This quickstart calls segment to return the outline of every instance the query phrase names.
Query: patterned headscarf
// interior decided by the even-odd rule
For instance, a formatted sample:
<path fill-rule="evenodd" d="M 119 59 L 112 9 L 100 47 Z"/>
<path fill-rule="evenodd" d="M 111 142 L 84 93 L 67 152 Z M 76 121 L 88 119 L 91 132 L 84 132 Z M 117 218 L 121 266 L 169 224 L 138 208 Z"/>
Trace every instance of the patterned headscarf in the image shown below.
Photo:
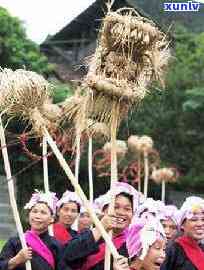
<path fill-rule="evenodd" d="M 56 212 L 56 207 L 58 200 L 57 196 L 56 198 L 56 193 L 51 192 L 45 193 L 44 193 L 41 191 L 35 190 L 35 193 L 33 193 L 30 200 L 24 207 L 24 209 L 29 209 L 29 210 L 38 203 L 46 203 L 52 211 L 54 215 Z"/>
<path fill-rule="evenodd" d="M 186 199 L 183 204 L 180 210 L 180 225 L 182 225 L 183 221 L 186 219 L 190 219 L 195 215 L 197 211 L 202 211 L 204 215 L 204 199 L 200 197 L 192 196 L 187 198 Z"/>
<path fill-rule="evenodd" d="M 180 213 L 176 206 L 172 205 L 164 205 L 159 214 L 159 219 L 162 220 L 166 220 L 170 219 L 174 222 L 177 227 L 179 227 L 179 221 Z"/>
<path fill-rule="evenodd" d="M 113 189 L 95 199 L 94 202 L 95 208 L 99 210 L 101 213 L 103 210 L 104 206 L 110 204 L 111 200 L 111 197 L 112 191 L 115 196 L 116 196 L 120 194 L 121 193 L 126 193 L 132 196 L 133 198 L 133 212 L 137 212 L 142 195 L 132 186 L 126 183 L 122 182 L 117 182 L 113 187 Z"/>
<path fill-rule="evenodd" d="M 62 197 L 60 199 L 57 203 L 57 208 L 60 208 L 63 204 L 71 202 L 73 202 L 77 203 L 80 207 L 82 206 L 82 202 L 78 195 L 74 192 L 72 192 L 68 190 L 67 191 L 63 193 Z"/>

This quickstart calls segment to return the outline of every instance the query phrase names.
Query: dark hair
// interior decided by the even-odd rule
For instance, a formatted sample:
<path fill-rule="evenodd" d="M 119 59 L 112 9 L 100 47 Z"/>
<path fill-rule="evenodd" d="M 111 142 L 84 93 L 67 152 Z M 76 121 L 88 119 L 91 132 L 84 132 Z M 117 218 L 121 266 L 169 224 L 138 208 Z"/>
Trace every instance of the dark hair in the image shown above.
<path fill-rule="evenodd" d="M 69 202 L 74 203 L 77 205 L 77 212 L 80 213 L 81 206 L 80 205 L 80 204 L 75 201 L 71 201 L 71 200 L 66 203 L 71 203 Z M 58 208 L 61 209 L 62 208 L 65 203 L 64 203 Z"/>
<path fill-rule="evenodd" d="M 126 198 L 130 201 L 132 210 L 133 210 L 133 195 L 130 194 L 125 192 L 122 192 L 118 194 L 117 193 L 116 198 L 119 196 L 122 196 Z M 107 209 L 108 205 L 107 203 L 105 206 L 104 204 L 102 211 L 105 211 Z"/>

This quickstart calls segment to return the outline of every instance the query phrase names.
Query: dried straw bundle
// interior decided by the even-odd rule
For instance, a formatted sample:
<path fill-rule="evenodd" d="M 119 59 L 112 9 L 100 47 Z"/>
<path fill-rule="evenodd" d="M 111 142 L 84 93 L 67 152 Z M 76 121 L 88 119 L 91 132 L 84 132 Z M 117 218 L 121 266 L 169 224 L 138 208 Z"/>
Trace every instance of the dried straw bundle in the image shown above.
<path fill-rule="evenodd" d="M 118 158 L 123 158 L 127 152 L 128 149 L 125 141 L 120 140 L 116 140 L 116 153 Z M 108 142 L 103 146 L 103 150 L 107 153 L 111 153 L 111 147 L 112 147 L 110 142 Z"/>
<path fill-rule="evenodd" d="M 88 119 L 87 124 L 87 132 L 88 136 L 90 136 L 97 139 L 100 138 L 100 139 L 103 138 L 108 138 L 110 137 L 110 133 L 108 128 L 106 124 L 98 122 L 94 122 L 92 119 Z"/>
<path fill-rule="evenodd" d="M 108 12 L 103 21 L 99 39 L 98 46 L 89 66 L 89 71 L 85 80 L 85 86 L 88 86 L 90 97 L 88 107 L 93 118 L 101 122 L 111 123 L 113 115 L 117 118 L 118 125 L 123 117 L 127 115 L 128 111 L 132 104 L 140 101 L 144 98 L 150 83 L 154 80 L 159 80 L 163 83 L 163 72 L 167 65 L 170 55 L 167 42 L 166 37 L 152 22 L 144 18 L 134 15 L 135 11 L 131 9 L 125 9 L 114 12 Z"/>
<path fill-rule="evenodd" d="M 131 135 L 128 139 L 128 147 L 130 150 L 130 151 L 134 152 L 138 152 L 138 148 L 140 137 L 136 135 Z"/>
<path fill-rule="evenodd" d="M 175 170 L 172 168 L 161 168 L 163 169 L 158 169 L 153 171 L 151 177 L 157 184 L 161 183 L 162 181 L 169 182 L 176 182 L 177 176 Z"/>
<path fill-rule="evenodd" d="M 153 141 L 151 137 L 145 135 L 140 137 L 135 135 L 131 135 L 128 139 L 128 146 L 132 152 L 146 153 L 150 153 L 152 151 L 153 145 Z"/>
<path fill-rule="evenodd" d="M 34 72 L 20 69 L 13 71 L 9 69 L 3 69 L 0 73 L 0 111 L 6 111 L 7 115 L 11 117 L 20 117 L 24 121 L 29 121 L 29 125 L 32 125 L 32 132 L 42 137 L 42 128 L 46 126 L 50 132 L 56 129 L 56 120 L 60 114 L 60 110 L 56 105 L 50 104 L 49 94 L 50 96 L 49 86 L 48 82 L 40 75 Z"/>

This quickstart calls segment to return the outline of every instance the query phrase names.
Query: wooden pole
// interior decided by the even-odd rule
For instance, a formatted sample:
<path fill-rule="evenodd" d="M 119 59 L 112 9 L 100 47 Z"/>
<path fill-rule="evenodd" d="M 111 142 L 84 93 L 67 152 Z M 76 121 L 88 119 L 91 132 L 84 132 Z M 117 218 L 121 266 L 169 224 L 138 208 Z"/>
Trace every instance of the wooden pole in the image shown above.
<path fill-rule="evenodd" d="M 75 168 L 75 177 L 78 183 L 79 175 L 80 159 L 80 134 L 77 130 L 76 137 L 76 153 Z"/>
<path fill-rule="evenodd" d="M 138 191 L 141 192 L 141 155 L 139 152 L 138 157 Z"/>
<path fill-rule="evenodd" d="M 116 146 L 117 148 L 116 141 L 117 122 L 116 118 L 117 119 L 115 115 L 113 115 L 113 119 L 111 127 L 111 184 L 110 188 L 112 192 L 111 195 L 111 201 L 108 210 L 108 214 L 112 215 L 113 214 L 114 214 L 115 199 L 114 188 L 113 188 L 115 184 L 118 180 L 117 161 L 117 153 Z M 110 270 L 111 266 L 111 254 L 106 244 L 105 255 L 104 266 L 104 270 Z M 112 231 L 110 231 L 109 234 L 110 238 L 112 238 Z"/>
<path fill-rule="evenodd" d="M 0 118 L 0 134 L 1 146 L 4 163 L 4 167 L 8 183 L 8 187 L 10 202 L 12 209 L 15 222 L 16 226 L 19 236 L 21 242 L 22 248 L 27 248 L 27 247 L 20 218 L 19 214 L 15 197 L 15 193 L 13 179 L 11 174 L 11 170 L 8 155 L 8 151 L 7 151 L 5 135 L 2 122 L 1 115 Z M 26 265 L 26 270 L 31 270 L 31 263 L 32 262 L 28 261 L 24 264 Z"/>
<path fill-rule="evenodd" d="M 92 205 L 93 201 L 94 194 L 93 187 L 93 179 L 92 166 L 92 162 L 93 156 L 92 158 L 93 149 L 92 151 L 93 146 L 93 142 L 92 137 L 89 137 L 89 141 L 88 154 L 88 164 L 89 180 L 89 200 Z"/>
<path fill-rule="evenodd" d="M 166 184 L 164 180 L 162 180 L 162 190 L 161 199 L 165 204 L 165 194 Z"/>
<path fill-rule="evenodd" d="M 148 195 L 148 184 L 149 174 L 148 159 L 148 153 L 146 152 L 144 152 L 144 170 L 145 174 L 144 181 L 144 195 L 146 199 Z"/>
<path fill-rule="evenodd" d="M 43 169 L 44 183 L 44 187 L 45 193 L 49 193 L 50 192 L 49 185 L 48 168 L 47 150 L 47 143 L 46 136 L 43 136 Z M 54 236 L 53 231 L 51 224 L 48 228 L 49 235 L 53 236 L 53 234 Z"/>
<path fill-rule="evenodd" d="M 116 259 L 120 256 L 111 239 L 93 210 L 91 205 L 76 179 L 73 174 L 66 161 L 53 140 L 46 129 L 44 129 L 45 134 L 47 138 L 47 142 L 48 142 L 52 150 L 56 156 L 61 166 L 64 170 L 67 176 L 70 180 L 76 192 L 83 202 L 93 221 L 98 230 L 101 232 L 102 236 L 107 244 L 114 258 Z"/>

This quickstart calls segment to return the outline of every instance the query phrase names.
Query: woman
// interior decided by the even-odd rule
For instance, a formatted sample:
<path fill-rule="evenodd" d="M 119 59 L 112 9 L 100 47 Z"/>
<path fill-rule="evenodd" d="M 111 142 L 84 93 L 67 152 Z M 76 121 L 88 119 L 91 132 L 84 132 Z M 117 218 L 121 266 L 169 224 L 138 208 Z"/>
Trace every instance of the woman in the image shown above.
<path fill-rule="evenodd" d="M 110 202 L 111 194 L 109 192 L 102 196 L 97 200 L 96 204 L 100 205 L 104 215 L 101 220 L 104 227 L 107 231 L 113 230 L 113 241 L 117 249 L 121 255 L 126 256 L 128 255 L 127 252 L 125 240 L 125 236 L 124 232 L 131 222 L 131 221 L 136 204 L 137 206 L 138 195 L 136 190 L 131 186 L 125 183 L 119 183 L 114 187 L 114 191 L 116 195 L 115 202 L 115 210 L 113 215 L 108 216 L 108 205 Z M 104 270 L 105 245 L 104 241 L 101 237 L 101 235 L 97 228 L 94 228 L 91 230 L 83 232 L 68 243 L 66 247 L 65 252 L 63 258 L 64 262 L 72 266 L 73 270 L 79 268 L 85 270 L 93 269 L 98 270 Z"/>
<path fill-rule="evenodd" d="M 197 197 L 189 197 L 183 204 L 180 210 L 180 222 L 181 230 L 183 231 L 183 235 L 177 238 L 173 244 L 167 249 L 167 256 L 165 261 L 161 269 L 164 270 L 204 270 L 204 250 L 202 246 L 201 242 L 204 238 L 204 199 Z"/>
<path fill-rule="evenodd" d="M 12 269 L 19 270 L 25 270 L 25 263 L 27 260 L 31 260 L 32 270 L 49 270 L 58 269 L 59 258 L 62 250 L 60 245 L 53 237 L 49 236 L 48 231 L 48 227 L 54 220 L 54 214 L 55 214 L 57 198 L 55 197 L 55 193 L 41 193 L 37 191 L 37 192 L 33 194 L 30 201 L 26 204 L 25 209 L 29 209 L 29 218 L 30 230 L 26 231 L 25 236 L 28 248 L 22 249 L 20 241 L 18 237 L 13 237 L 9 239 L 3 248 L 0 254 L 0 270 L 8 270 Z"/>
<path fill-rule="evenodd" d="M 160 219 L 161 223 L 163 226 L 168 243 L 171 244 L 171 243 L 175 238 L 179 231 L 178 215 L 179 213 L 177 207 L 173 205 L 164 205 L 160 213 Z"/>
<path fill-rule="evenodd" d="M 53 226 L 53 233 L 55 238 L 62 244 L 64 244 L 71 240 L 76 234 L 77 236 L 77 231 L 73 230 L 71 227 L 74 223 L 79 215 L 80 211 L 81 204 L 81 200 L 80 199 L 75 192 L 72 192 L 67 190 L 62 196 L 60 200 L 57 203 L 57 221 Z"/>
<path fill-rule="evenodd" d="M 151 219 L 151 223 L 144 224 L 144 220 L 140 219 L 128 229 L 126 235 L 126 239 L 127 247 L 129 255 L 130 265 L 129 269 L 136 270 L 159 270 L 161 265 L 165 258 L 165 254 L 166 240 L 163 228 L 161 224 L 155 219 Z M 114 270 L 128 270 L 125 261 L 121 259 L 116 261 L 114 266 Z"/>
<path fill-rule="evenodd" d="M 88 212 L 87 211 L 84 207 L 81 207 L 78 223 L 78 232 L 82 232 L 83 231 L 91 228 L 92 224 L 92 220 Z"/>

